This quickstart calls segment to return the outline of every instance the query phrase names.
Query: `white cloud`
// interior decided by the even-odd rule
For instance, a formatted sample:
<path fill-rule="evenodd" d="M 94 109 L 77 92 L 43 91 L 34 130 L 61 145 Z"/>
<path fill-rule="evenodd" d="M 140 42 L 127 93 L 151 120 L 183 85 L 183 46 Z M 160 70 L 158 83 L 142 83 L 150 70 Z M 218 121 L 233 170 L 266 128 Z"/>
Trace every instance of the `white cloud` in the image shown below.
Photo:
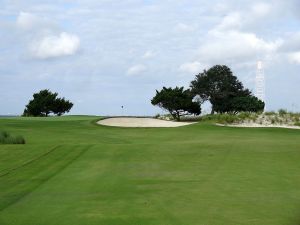
<path fill-rule="evenodd" d="M 247 8 L 240 10 L 242 9 L 240 9 L 236 11 L 231 11 L 223 17 L 221 21 L 215 28 L 215 29 L 220 31 L 223 30 L 235 30 L 243 28 L 246 29 L 250 27 L 251 28 L 259 26 L 263 23 L 267 21 L 271 18 L 273 18 L 271 14 L 276 14 L 278 9 L 278 5 L 277 4 L 271 5 L 266 3 L 260 2 L 259 3 L 255 3 L 251 6 L 250 10 Z"/>
<path fill-rule="evenodd" d="M 293 32 L 295 33 L 290 33 L 289 32 L 288 37 L 285 38 L 284 42 L 280 48 L 279 50 L 283 52 L 295 52 L 300 51 L 300 32 Z"/>
<path fill-rule="evenodd" d="M 135 65 L 131 67 L 127 70 L 127 75 L 137 75 L 142 73 L 146 71 L 147 69 L 148 68 L 144 65 L 140 64 L 136 65 Z"/>
<path fill-rule="evenodd" d="M 51 36 L 47 36 L 38 41 L 31 44 L 31 49 L 30 49 L 33 56 L 33 57 L 43 59 L 57 57 L 71 55 L 75 54 L 78 50 L 80 45 L 80 39 L 75 35 L 69 34 L 65 32 L 61 32 L 58 36 L 53 35 Z"/>
<path fill-rule="evenodd" d="M 282 44 L 278 50 L 278 54 L 279 54 L 287 59 L 288 59 L 289 62 L 293 64 L 300 64 L 300 32 L 292 32 L 294 33 L 289 33 L 287 38 L 284 40 Z"/>
<path fill-rule="evenodd" d="M 229 6 L 228 5 L 228 4 L 221 2 L 217 3 L 213 8 L 213 11 L 219 13 L 223 13 L 227 11 L 228 11 Z"/>
<path fill-rule="evenodd" d="M 211 63 L 215 63 L 219 61 L 229 61 L 242 62 L 246 60 L 252 59 L 252 60 L 259 56 L 259 57 L 263 56 L 264 57 L 275 52 L 279 47 L 282 43 L 282 40 L 278 39 L 274 41 L 267 41 L 261 38 L 257 37 L 257 35 L 253 33 L 249 33 L 237 31 L 220 32 L 215 30 L 210 32 L 205 42 L 200 46 L 198 54 L 200 58 L 207 61 Z"/>
<path fill-rule="evenodd" d="M 156 55 L 153 51 L 149 50 L 150 51 L 146 51 L 142 57 L 144 59 L 148 59 L 152 58 Z"/>
<path fill-rule="evenodd" d="M 270 5 L 266 3 L 260 2 L 261 3 L 257 3 L 252 6 L 252 12 L 253 12 L 255 16 L 266 16 L 271 10 L 271 5 Z"/>
<path fill-rule="evenodd" d="M 283 39 L 279 37 L 273 37 L 268 39 L 264 38 L 264 34 L 257 35 L 256 29 L 264 24 L 265 20 L 270 21 L 269 18 L 274 17 L 278 10 L 279 4 L 276 3 L 272 4 L 268 4 L 264 2 L 249 2 L 244 4 L 249 6 L 246 8 L 238 8 L 238 10 L 233 5 L 231 8 L 227 8 L 228 12 L 220 21 L 217 25 L 211 28 L 203 39 L 202 43 L 198 49 L 198 61 L 204 62 L 209 64 L 222 63 L 229 63 L 236 66 L 241 65 L 245 65 L 256 60 L 258 58 L 265 60 L 276 57 L 278 52 L 284 43 Z"/>
<path fill-rule="evenodd" d="M 179 68 L 180 71 L 185 72 L 192 74 L 194 74 L 202 72 L 203 70 L 206 66 L 197 61 L 193 62 L 190 62 L 182 64 Z"/>
<path fill-rule="evenodd" d="M 224 17 L 220 24 L 216 27 L 216 29 L 221 30 L 234 29 L 241 28 L 242 24 L 242 19 L 241 14 L 237 12 L 233 12 Z"/>
<path fill-rule="evenodd" d="M 195 27 L 193 25 L 189 25 L 184 23 L 178 23 L 175 28 L 176 31 L 179 32 L 190 32 L 195 30 Z"/>
<path fill-rule="evenodd" d="M 300 52 L 293 52 L 295 53 L 291 53 L 288 55 L 289 57 L 290 62 L 293 63 L 300 64 Z"/>
<path fill-rule="evenodd" d="M 26 30 L 30 29 L 37 24 L 39 20 L 38 17 L 30 13 L 24 12 L 20 12 L 17 18 L 17 20 L 16 22 L 19 27 L 23 29 L 27 29 Z"/>

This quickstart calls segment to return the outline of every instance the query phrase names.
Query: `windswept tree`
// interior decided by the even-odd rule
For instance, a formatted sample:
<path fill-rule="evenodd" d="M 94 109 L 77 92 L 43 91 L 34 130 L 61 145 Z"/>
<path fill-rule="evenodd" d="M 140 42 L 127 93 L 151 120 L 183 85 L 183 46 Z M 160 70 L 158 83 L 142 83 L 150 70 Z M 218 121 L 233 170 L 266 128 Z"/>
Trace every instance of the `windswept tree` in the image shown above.
<path fill-rule="evenodd" d="M 56 99 L 55 99 L 52 110 L 53 113 L 59 116 L 60 116 L 65 113 L 71 111 L 69 110 L 73 107 L 73 103 L 72 103 L 64 98 L 58 98 Z"/>
<path fill-rule="evenodd" d="M 47 116 L 51 113 L 53 113 L 59 116 L 67 112 L 69 112 L 73 105 L 74 104 L 69 101 L 62 98 L 58 98 L 58 93 L 53 93 L 46 89 L 41 91 L 33 94 L 33 99 L 29 101 L 29 102 L 26 106 L 24 111 L 23 116 Z"/>
<path fill-rule="evenodd" d="M 234 76 L 230 68 L 224 65 L 216 65 L 208 70 L 196 75 L 195 79 L 190 83 L 191 91 L 194 96 L 199 96 L 202 102 L 208 101 L 211 103 L 212 107 L 211 113 L 214 114 L 214 112 L 222 113 L 235 111 L 232 103 L 234 98 L 243 98 L 244 101 L 247 97 L 251 99 L 251 102 L 253 102 L 257 99 L 254 99 L 250 91 L 243 86 L 242 82 L 239 81 L 236 76 Z M 256 102 L 255 106 L 259 106 L 256 110 L 261 109 L 261 105 Z"/>
<path fill-rule="evenodd" d="M 174 119 L 179 121 L 181 116 L 190 114 L 199 115 L 201 112 L 201 107 L 199 102 L 195 102 L 193 101 L 193 97 L 190 91 L 191 90 L 184 90 L 184 87 L 180 87 L 170 88 L 163 87 L 160 91 L 156 90 L 156 94 L 151 101 L 152 104 L 166 110 L 172 115 Z"/>

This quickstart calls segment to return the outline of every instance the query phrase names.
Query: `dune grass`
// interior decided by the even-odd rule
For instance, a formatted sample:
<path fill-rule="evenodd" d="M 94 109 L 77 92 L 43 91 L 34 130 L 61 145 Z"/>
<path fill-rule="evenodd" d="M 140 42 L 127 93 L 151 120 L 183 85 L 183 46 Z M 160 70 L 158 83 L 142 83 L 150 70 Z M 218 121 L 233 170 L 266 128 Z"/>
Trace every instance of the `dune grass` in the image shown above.
<path fill-rule="evenodd" d="M 25 140 L 22 136 L 18 135 L 19 136 L 13 136 L 9 133 L 5 131 L 0 131 L 0 144 L 25 144 Z"/>
<path fill-rule="evenodd" d="M 240 128 L 218 127 L 206 122 L 178 128 L 121 128 L 100 126 L 93 123 L 98 117 L 77 117 L 45 118 L 10 118 L 0 119 L 0 128 L 9 132 L 24 135 L 27 141 L 26 145 L 0 145 L 0 225 L 70 225 L 174 225 L 178 224 L 199 225 L 300 225 L 300 131 L 296 130 L 267 128 Z"/>

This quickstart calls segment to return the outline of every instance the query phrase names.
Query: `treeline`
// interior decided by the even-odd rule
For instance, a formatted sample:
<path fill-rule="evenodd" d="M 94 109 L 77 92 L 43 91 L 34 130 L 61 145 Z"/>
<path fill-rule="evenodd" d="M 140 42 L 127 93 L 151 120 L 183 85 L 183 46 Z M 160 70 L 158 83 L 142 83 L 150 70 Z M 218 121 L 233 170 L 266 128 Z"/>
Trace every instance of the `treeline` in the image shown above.
<path fill-rule="evenodd" d="M 161 91 L 156 90 L 156 94 L 151 101 L 152 104 L 160 107 L 168 111 L 172 115 L 174 119 L 179 120 L 181 116 L 189 114 L 197 115 L 201 114 L 201 105 L 206 101 L 210 102 L 212 107 L 211 114 L 218 113 L 233 113 L 235 114 L 241 112 L 259 112 L 264 110 L 265 103 L 253 95 L 250 90 L 244 87 L 242 83 L 233 74 L 230 68 L 224 65 L 217 65 L 207 70 L 205 70 L 201 73 L 195 76 L 194 80 L 190 84 L 190 88 L 186 90 L 182 87 L 169 88 L 163 87 Z"/>

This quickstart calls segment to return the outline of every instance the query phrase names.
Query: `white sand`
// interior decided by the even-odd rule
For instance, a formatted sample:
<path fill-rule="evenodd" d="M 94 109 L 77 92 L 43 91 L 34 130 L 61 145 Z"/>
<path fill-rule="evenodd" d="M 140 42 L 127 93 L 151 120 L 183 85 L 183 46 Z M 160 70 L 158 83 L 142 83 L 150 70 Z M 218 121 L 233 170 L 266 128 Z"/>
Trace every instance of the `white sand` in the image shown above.
<path fill-rule="evenodd" d="M 239 127 L 254 128 L 279 128 L 296 129 L 300 129 L 300 127 L 298 126 L 282 125 L 274 125 L 270 124 L 266 125 L 267 124 L 248 123 L 243 123 L 239 124 L 215 124 L 219 126 L 235 127 Z"/>
<path fill-rule="evenodd" d="M 168 121 L 150 118 L 141 118 L 121 117 L 118 117 L 114 118 L 109 118 L 101 120 L 97 122 L 98 124 L 107 126 L 124 127 L 177 127 L 189 125 L 194 124 L 194 122 L 180 122 Z"/>

